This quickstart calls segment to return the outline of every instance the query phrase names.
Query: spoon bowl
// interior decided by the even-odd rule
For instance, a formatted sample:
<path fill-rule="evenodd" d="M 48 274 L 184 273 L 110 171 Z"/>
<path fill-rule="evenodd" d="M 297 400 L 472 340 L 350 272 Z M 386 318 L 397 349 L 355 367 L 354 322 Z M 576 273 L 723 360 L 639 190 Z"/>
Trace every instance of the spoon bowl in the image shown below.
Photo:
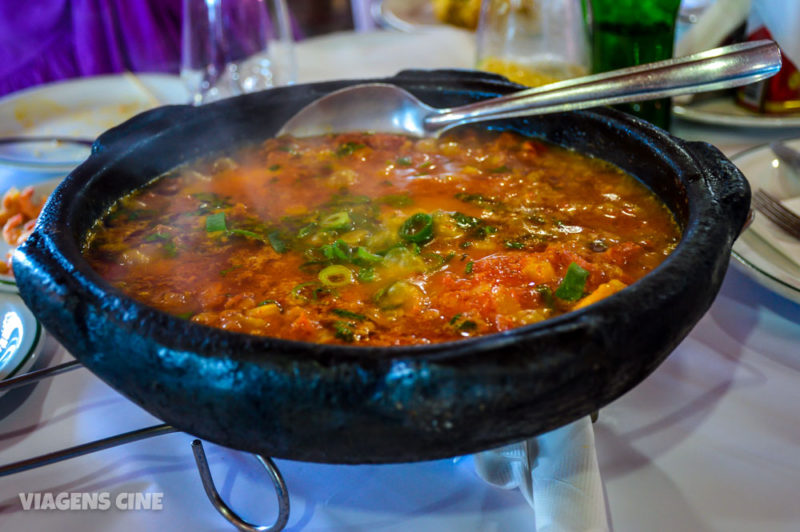
<path fill-rule="evenodd" d="M 781 59 L 779 48 L 773 41 L 763 40 L 722 47 L 692 55 L 563 81 L 456 108 L 439 109 L 428 106 L 406 91 L 392 84 L 372 83 L 356 85 L 333 92 L 307 105 L 282 126 L 277 134 L 299 137 L 351 131 L 367 131 L 402 134 L 418 137 L 435 137 L 456 126 L 480 121 L 576 110 L 598 106 L 633 102 L 729 88 L 749 84 L 769 77 L 780 71 Z"/>

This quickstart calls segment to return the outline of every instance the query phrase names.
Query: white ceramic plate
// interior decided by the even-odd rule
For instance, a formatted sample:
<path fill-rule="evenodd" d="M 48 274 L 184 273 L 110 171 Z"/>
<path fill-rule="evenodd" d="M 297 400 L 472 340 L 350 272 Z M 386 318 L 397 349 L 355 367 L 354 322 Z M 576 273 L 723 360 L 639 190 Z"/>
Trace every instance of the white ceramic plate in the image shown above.
<path fill-rule="evenodd" d="M 26 306 L 18 295 L 10 293 L 0 293 L 0 381 L 24 373 L 29 370 L 35 361 L 43 346 L 45 338 L 45 332 L 41 325 Z"/>
<path fill-rule="evenodd" d="M 37 137 L 48 136 L 75 137 L 93 140 L 103 132 L 141 112 L 162 105 L 188 102 L 188 93 L 179 77 L 165 74 L 124 74 L 82 78 L 38 86 L 0 98 L 0 137 Z M 88 154 L 87 148 L 67 150 L 57 144 L 49 149 L 40 148 L 23 150 L 18 146 L 0 145 L 0 195 L 12 185 L 19 187 L 46 179 L 64 176 Z"/>
<path fill-rule="evenodd" d="M 736 260 L 733 264 L 759 283 L 791 300 L 800 303 L 800 266 L 788 258 L 751 227 L 738 238 L 733 247 L 733 255 Z M 766 144 L 739 153 L 731 159 L 747 178 L 753 190 L 762 188 L 782 198 L 800 195 L 800 176 L 791 173 L 775 156 Z M 786 140 L 786 144 L 796 149 L 800 149 L 800 139 Z"/>
<path fill-rule="evenodd" d="M 10 94 L 0 100 L 0 136 L 19 135 L 43 136 L 56 135 L 95 138 L 102 132 L 145 110 L 162 105 L 189 102 L 188 94 L 183 84 L 177 76 L 162 74 L 123 74 L 82 78 L 39 86 Z"/>
<path fill-rule="evenodd" d="M 739 127 L 774 128 L 789 128 L 800 127 L 800 112 L 789 115 L 768 115 L 753 112 L 736 104 L 732 95 L 728 94 L 699 99 L 687 105 L 673 104 L 673 114 L 683 119 L 699 123 Z"/>

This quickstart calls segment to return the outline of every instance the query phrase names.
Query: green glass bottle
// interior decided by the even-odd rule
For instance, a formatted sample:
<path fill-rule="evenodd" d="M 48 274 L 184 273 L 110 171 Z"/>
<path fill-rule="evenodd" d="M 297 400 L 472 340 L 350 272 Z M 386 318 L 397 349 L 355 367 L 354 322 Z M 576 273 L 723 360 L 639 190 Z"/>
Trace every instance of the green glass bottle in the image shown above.
<path fill-rule="evenodd" d="M 672 58 L 675 27 L 680 0 L 589 0 L 590 6 L 592 65 L 592 72 L 597 73 L 665 59 Z M 665 129 L 669 129 L 671 116 L 671 104 L 669 98 L 615 106 L 621 110 L 631 113 Z"/>

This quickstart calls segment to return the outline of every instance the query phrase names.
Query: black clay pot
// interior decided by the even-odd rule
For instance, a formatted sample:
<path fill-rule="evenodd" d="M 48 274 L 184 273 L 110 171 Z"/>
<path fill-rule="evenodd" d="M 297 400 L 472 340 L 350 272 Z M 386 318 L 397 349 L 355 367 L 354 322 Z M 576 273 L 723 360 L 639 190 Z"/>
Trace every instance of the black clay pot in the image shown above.
<path fill-rule="evenodd" d="M 594 412 L 641 382 L 681 341 L 711 305 L 726 270 L 733 241 L 742 227 L 749 209 L 749 188 L 740 172 L 712 146 L 699 143 L 687 143 L 632 117 L 607 109 L 494 122 L 491 127 L 511 128 L 610 161 L 641 179 L 668 203 L 685 231 L 682 240 L 670 257 L 650 274 L 624 290 L 582 310 L 541 323 L 493 335 L 436 345 L 378 348 L 321 345 L 251 336 L 203 327 L 139 304 L 102 280 L 80 255 L 84 234 L 116 199 L 177 165 L 212 152 L 223 153 L 241 144 L 270 137 L 292 114 L 316 97 L 355 82 L 344 81 L 288 87 L 231 99 L 203 107 L 171 106 L 144 113 L 99 137 L 88 160 L 69 175 L 50 198 L 34 232 L 14 257 L 14 270 L 23 299 L 52 334 L 97 376 L 156 416 L 186 432 L 226 446 L 281 458 L 338 463 L 371 463 L 425 460 L 474 452 L 540 434 Z M 519 89 L 496 76 L 455 71 L 406 72 L 384 81 L 401 85 L 434 107 L 452 107 Z"/>

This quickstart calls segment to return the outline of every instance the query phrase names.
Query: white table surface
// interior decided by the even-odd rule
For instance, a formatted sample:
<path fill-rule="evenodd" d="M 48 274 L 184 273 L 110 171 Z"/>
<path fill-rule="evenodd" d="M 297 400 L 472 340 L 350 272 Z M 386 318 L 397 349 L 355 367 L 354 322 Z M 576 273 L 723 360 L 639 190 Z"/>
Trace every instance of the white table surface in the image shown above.
<path fill-rule="evenodd" d="M 800 306 L 768 291 L 731 267 L 716 302 L 688 337 L 646 381 L 601 411 L 595 427 L 597 450 L 612 531 L 800 531 Z M 188 434 L 170 434 L 0 479 L 0 530 L 129 531 L 152 530 L 232 530 L 207 500 L 194 465 Z M 468 458 L 432 462 L 377 466 L 334 466 L 277 460 L 290 492 L 292 508 L 287 531 L 353 531 L 532 530 L 532 510 L 518 492 L 498 490 L 478 479 Z M 82 369 L 29 388 L 13 391 L 0 399 L 0 465 L 9 462 L 159 422 Z M 470 66 L 472 54 L 470 37 L 457 31 L 423 35 L 333 36 L 300 44 L 300 81 L 390 73 L 420 63 L 419 49 L 426 50 L 422 66 Z M 220 491 L 245 518 L 271 524 L 277 510 L 272 486 L 251 456 L 205 444 Z M 73 492 L 163 492 L 162 511 L 22 511 L 19 492 Z M 672 131 L 682 138 L 712 142 L 729 155 L 775 138 L 800 136 L 800 130 L 754 130 L 701 126 L 678 121 Z M 71 357 L 53 344 L 42 361 L 54 364 Z M 327 58 L 350 56 L 335 69 Z"/>

